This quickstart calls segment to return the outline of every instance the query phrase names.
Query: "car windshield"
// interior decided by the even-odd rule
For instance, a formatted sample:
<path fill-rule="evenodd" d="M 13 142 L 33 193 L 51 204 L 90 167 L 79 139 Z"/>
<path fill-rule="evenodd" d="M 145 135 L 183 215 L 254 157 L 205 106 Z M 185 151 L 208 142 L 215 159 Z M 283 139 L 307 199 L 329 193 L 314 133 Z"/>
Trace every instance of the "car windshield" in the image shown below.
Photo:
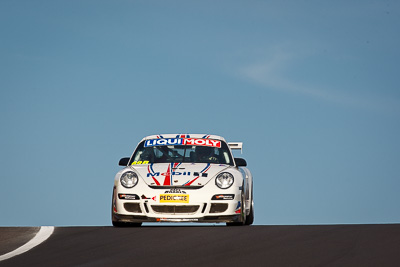
<path fill-rule="evenodd" d="M 173 139 L 158 139 L 146 140 L 140 143 L 130 160 L 129 165 L 159 163 L 172 163 L 170 162 L 179 163 L 183 162 L 194 163 L 208 163 L 234 165 L 228 145 L 224 142 L 219 140 L 203 139 L 187 139 L 175 138 Z"/>

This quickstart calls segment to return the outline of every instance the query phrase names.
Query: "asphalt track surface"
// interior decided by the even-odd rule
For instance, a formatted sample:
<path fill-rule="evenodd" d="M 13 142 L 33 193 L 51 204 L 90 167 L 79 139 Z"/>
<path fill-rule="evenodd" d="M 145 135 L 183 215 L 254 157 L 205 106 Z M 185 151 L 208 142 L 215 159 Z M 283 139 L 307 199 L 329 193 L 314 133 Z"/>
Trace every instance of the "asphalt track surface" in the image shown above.
<path fill-rule="evenodd" d="M 400 224 L 384 224 L 382 225 L 324 225 L 302 226 L 258 226 L 236 227 L 212 226 L 145 226 L 138 228 L 86 227 L 56 227 L 53 234 L 45 242 L 25 253 L 0 262 L 0 266 L 158 266 L 162 267 L 169 266 L 308 266 L 400 266 Z M 40 228 L 24 228 L 0 227 L 0 255 L 7 253 L 29 241 Z"/>

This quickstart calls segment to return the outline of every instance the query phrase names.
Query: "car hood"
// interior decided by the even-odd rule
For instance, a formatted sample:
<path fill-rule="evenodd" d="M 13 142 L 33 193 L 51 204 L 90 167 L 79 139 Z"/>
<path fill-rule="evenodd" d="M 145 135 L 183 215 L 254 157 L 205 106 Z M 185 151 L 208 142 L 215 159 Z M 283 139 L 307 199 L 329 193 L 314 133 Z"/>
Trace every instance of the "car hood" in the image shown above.
<path fill-rule="evenodd" d="M 139 174 L 148 185 L 153 186 L 202 186 L 212 179 L 215 175 L 231 166 L 222 164 L 198 163 L 159 163 L 155 164 L 154 163 L 146 165 L 135 165 L 129 166 Z"/>

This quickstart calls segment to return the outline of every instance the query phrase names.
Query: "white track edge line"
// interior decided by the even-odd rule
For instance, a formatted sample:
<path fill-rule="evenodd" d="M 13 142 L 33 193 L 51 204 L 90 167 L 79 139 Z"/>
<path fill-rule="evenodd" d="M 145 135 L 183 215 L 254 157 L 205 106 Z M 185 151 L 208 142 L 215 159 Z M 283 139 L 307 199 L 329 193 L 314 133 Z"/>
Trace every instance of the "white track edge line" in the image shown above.
<path fill-rule="evenodd" d="M 54 231 L 54 226 L 42 226 L 37 234 L 29 241 L 25 244 L 18 248 L 10 252 L 3 255 L 0 255 L 0 261 L 2 261 L 24 253 L 37 246 L 46 240 L 51 236 Z"/>

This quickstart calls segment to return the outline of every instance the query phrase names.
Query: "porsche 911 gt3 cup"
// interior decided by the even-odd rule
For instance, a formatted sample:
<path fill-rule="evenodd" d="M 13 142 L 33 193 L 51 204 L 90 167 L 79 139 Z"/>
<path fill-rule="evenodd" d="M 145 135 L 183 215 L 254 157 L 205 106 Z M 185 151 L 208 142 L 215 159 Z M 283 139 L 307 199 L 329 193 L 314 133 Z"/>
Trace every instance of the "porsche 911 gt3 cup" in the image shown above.
<path fill-rule="evenodd" d="M 229 225 L 251 225 L 254 219 L 253 186 L 253 181 L 251 173 L 246 167 L 247 163 L 243 158 L 233 158 L 231 149 L 242 149 L 242 142 L 227 143 L 224 138 L 215 135 L 193 134 L 166 134 L 164 135 L 154 135 L 143 138 L 130 158 L 122 158 L 118 164 L 125 167 L 117 173 L 115 177 L 112 200 L 112 222 L 114 226 L 139 226 L 144 222 L 186 222 L 225 223 Z"/>

